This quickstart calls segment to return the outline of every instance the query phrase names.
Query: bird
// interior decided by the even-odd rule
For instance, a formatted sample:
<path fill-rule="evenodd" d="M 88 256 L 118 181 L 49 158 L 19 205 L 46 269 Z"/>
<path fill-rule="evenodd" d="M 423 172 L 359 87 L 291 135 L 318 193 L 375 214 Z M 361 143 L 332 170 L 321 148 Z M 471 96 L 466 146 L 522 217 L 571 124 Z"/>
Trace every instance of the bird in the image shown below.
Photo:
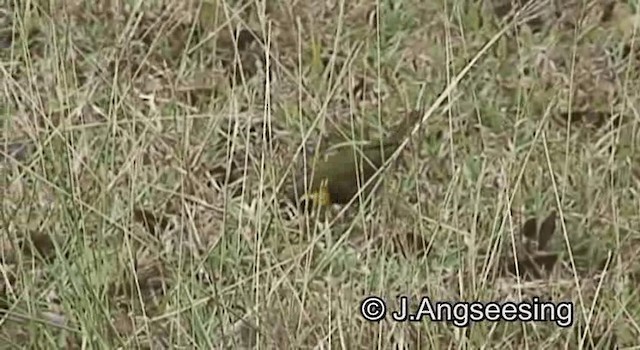
<path fill-rule="evenodd" d="M 308 168 L 297 175 L 294 190 L 294 196 L 298 196 L 300 203 L 305 204 L 307 211 L 316 206 L 325 207 L 333 204 L 344 205 L 349 203 L 363 186 L 362 193 L 365 199 L 371 192 L 374 181 L 368 182 L 391 155 L 398 149 L 407 133 L 419 122 L 423 112 L 413 109 L 404 119 L 387 140 L 370 141 L 363 145 L 345 146 L 339 148 L 324 160 L 318 160 L 314 166 Z M 305 192 L 305 175 L 308 190 Z"/>

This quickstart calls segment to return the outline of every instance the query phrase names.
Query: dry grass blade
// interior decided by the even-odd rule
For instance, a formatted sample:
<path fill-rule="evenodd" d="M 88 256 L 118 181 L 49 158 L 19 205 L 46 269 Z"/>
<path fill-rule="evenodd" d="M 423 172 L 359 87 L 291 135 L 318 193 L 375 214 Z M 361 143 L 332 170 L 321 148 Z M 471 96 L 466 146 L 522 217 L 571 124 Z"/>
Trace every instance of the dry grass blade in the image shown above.
<path fill-rule="evenodd" d="M 615 128 L 620 127 L 624 123 L 626 118 L 620 115 L 616 115 L 609 112 L 589 110 L 582 110 L 580 111 L 570 111 L 556 113 L 553 119 L 561 125 L 565 126 L 569 123 L 574 126 L 580 127 L 580 126 L 593 129 L 598 129 L 609 125 Z"/>
<path fill-rule="evenodd" d="M 28 235 L 25 239 L 21 244 L 21 249 L 27 254 L 33 256 L 39 256 L 45 261 L 51 261 L 56 255 L 55 242 L 54 242 L 57 238 L 47 233 L 32 231 Z"/>
<path fill-rule="evenodd" d="M 14 29 L 13 18 L 14 14 L 12 12 L 0 7 L 0 49 L 6 49 L 11 48 L 14 41 L 14 35 L 18 34 Z"/>
<path fill-rule="evenodd" d="M 130 315 L 123 311 L 119 311 L 113 318 L 113 331 L 115 331 L 115 335 L 125 337 L 131 336 L 134 334 L 136 327 L 134 318 Z"/>
<path fill-rule="evenodd" d="M 245 28 L 240 28 L 236 31 L 236 16 L 241 17 L 245 16 L 244 12 L 249 9 L 246 4 L 237 10 L 233 10 L 228 19 L 224 10 L 225 5 L 218 1 L 202 1 L 197 20 L 200 27 L 202 28 L 206 35 L 202 43 L 208 42 L 210 38 L 215 37 L 216 41 L 215 48 L 228 75 L 231 83 L 241 83 L 243 78 L 248 78 L 254 76 L 258 71 L 259 67 L 264 65 L 264 61 L 262 45 L 252 45 L 262 40 L 261 38 L 250 30 Z"/>
<path fill-rule="evenodd" d="M 230 195 L 233 197 L 240 195 L 242 190 L 241 186 L 237 186 L 243 175 L 242 170 L 238 165 L 238 162 L 234 159 L 230 159 L 226 164 L 216 165 L 211 168 L 206 170 L 208 174 L 215 183 L 214 185 L 219 189 L 223 187 L 230 189 Z"/>
<path fill-rule="evenodd" d="M 553 5 L 546 1 L 526 0 L 494 0 L 490 2 L 492 5 L 494 14 L 502 21 L 508 20 L 519 13 L 518 25 L 528 25 L 534 33 L 541 31 L 548 24 L 550 15 L 552 16 Z"/>
<path fill-rule="evenodd" d="M 155 236 L 157 236 L 167 228 L 170 222 L 170 220 L 165 216 L 159 216 L 145 209 L 135 208 L 133 212 L 133 217 L 134 221 L 143 224 L 149 233 Z"/>
<path fill-rule="evenodd" d="M 30 156 L 33 151 L 33 145 L 28 141 L 17 141 L 8 143 L 0 142 L 0 159 L 5 160 L 10 157 L 18 161 L 24 161 Z"/>
<path fill-rule="evenodd" d="M 15 310 L 6 309 L 0 306 L 0 315 L 7 315 L 7 317 L 13 321 L 26 324 L 31 323 L 36 323 L 56 328 L 75 333 L 80 333 L 79 329 L 67 325 L 69 322 L 64 315 L 45 311 L 46 312 L 40 312 L 38 316 L 34 316 L 21 313 Z"/>
<path fill-rule="evenodd" d="M 401 254 L 406 258 L 415 257 L 419 258 L 429 254 L 432 247 L 429 240 L 424 237 L 419 233 L 415 232 L 407 232 L 405 233 L 400 233 L 393 236 L 393 247 L 395 252 Z"/>

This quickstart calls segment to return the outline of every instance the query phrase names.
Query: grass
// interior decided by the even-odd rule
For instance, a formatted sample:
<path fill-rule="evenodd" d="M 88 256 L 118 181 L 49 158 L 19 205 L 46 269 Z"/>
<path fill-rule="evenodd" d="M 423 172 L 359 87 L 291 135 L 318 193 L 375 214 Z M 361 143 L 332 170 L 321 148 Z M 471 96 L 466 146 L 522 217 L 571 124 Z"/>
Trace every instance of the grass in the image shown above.
<path fill-rule="evenodd" d="M 537 1 L 517 18 L 542 18 L 510 28 L 500 37 L 505 7 L 480 6 L 458 1 L 414 1 L 294 2 L 257 2 L 205 4 L 200 17 L 198 2 L 68 1 L 5 2 L 0 10 L 2 159 L 1 343 L 9 347 L 122 348 L 327 348 L 494 348 L 549 347 L 588 348 L 633 347 L 639 335 L 640 300 L 637 295 L 639 225 L 638 82 L 635 3 L 586 1 L 556 9 Z M 387 173 L 381 193 L 370 206 L 356 204 L 319 215 L 294 214 L 285 206 L 288 189 L 306 154 L 352 138 L 375 138 L 399 122 L 407 110 L 434 107 L 410 139 L 395 170 Z M 360 300 L 373 294 L 391 301 L 399 294 L 436 300 L 528 300 L 534 296 L 575 302 L 575 322 L 569 329 L 547 323 L 483 322 L 464 328 L 429 321 L 368 323 L 359 314 Z M 527 219 L 544 217 L 556 211 L 555 234 L 543 252 L 530 252 L 535 262 L 552 255 L 552 270 L 532 276 L 520 243 Z M 624 126 L 600 126 L 619 114 Z M 234 40 L 230 28 L 248 30 Z M 476 61 L 471 60 L 485 47 L 489 50 Z M 518 264 L 516 275 L 504 273 Z"/>

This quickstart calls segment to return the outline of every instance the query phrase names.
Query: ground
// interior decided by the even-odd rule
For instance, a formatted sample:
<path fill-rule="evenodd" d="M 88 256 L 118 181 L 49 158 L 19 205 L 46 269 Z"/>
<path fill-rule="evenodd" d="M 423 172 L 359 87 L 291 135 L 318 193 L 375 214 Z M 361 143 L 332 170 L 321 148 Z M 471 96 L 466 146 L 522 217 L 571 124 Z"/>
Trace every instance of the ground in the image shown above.
<path fill-rule="evenodd" d="M 640 168 L 638 120 L 639 56 L 636 41 L 637 5 L 630 1 L 534 1 L 516 6 L 495 0 L 474 4 L 463 1 L 209 1 L 200 6 L 200 1 L 8 1 L 0 2 L 0 47 L 2 212 L 0 303 L 0 335 L 8 347 L 123 348 L 335 348 L 514 348 L 529 347 L 610 348 L 636 345 L 640 335 L 639 263 L 635 260 L 640 244 Z M 370 203 L 356 203 L 314 214 L 294 211 L 287 192 L 304 159 L 348 139 L 383 137 L 413 109 L 425 113 Z M 450 323 L 365 321 L 360 314 L 360 301 L 371 294 L 393 302 L 398 294 L 450 301 L 525 301 L 535 297 L 576 303 L 574 325 L 563 329 L 554 323 L 482 322 L 460 329 Z"/>

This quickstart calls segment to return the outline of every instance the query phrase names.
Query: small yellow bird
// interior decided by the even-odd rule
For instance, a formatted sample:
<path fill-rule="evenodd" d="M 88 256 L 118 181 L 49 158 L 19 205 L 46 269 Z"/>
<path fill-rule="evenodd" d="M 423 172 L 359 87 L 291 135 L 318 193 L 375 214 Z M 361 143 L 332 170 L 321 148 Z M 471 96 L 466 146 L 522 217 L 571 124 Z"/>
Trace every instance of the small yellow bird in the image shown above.
<path fill-rule="evenodd" d="M 402 142 L 404 137 L 419 120 L 422 116 L 421 111 L 412 111 L 398 127 L 388 140 L 382 142 L 378 141 L 369 142 L 365 145 L 348 146 L 342 147 L 323 161 L 318 161 L 311 170 L 307 169 L 306 178 L 308 185 L 308 191 L 305 191 L 305 173 L 299 174 L 296 179 L 295 188 L 295 193 L 309 209 L 314 205 L 326 206 L 332 204 L 348 204 L 363 186 L 362 193 L 365 199 L 375 185 L 375 181 L 368 182 L 391 155 L 395 152 Z"/>

